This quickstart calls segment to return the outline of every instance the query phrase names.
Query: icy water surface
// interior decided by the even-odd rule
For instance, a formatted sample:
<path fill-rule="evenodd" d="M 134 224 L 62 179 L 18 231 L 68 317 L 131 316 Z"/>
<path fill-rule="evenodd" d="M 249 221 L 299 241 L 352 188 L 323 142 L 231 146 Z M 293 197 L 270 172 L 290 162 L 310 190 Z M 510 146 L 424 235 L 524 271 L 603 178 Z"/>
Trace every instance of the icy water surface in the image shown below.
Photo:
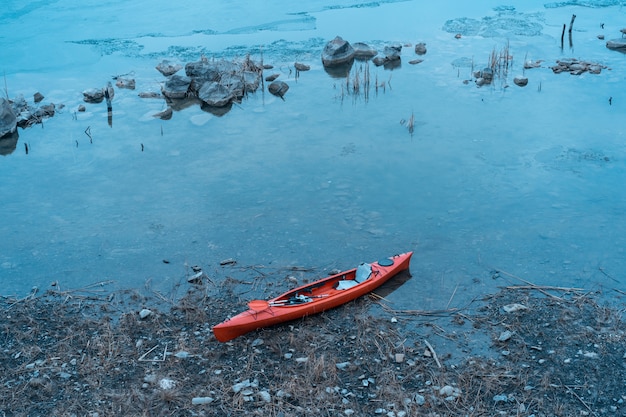
<path fill-rule="evenodd" d="M 412 278 L 389 297 L 398 308 L 435 309 L 457 305 L 506 283 L 496 269 L 539 284 L 625 290 L 626 193 L 625 112 L 626 55 L 607 49 L 597 34 L 616 39 L 626 24 L 626 11 L 620 2 L 522 2 L 504 6 L 498 2 L 448 2 L 435 6 L 416 1 L 367 3 L 316 1 L 303 6 L 293 2 L 211 2 L 211 7 L 160 2 L 59 2 L 13 2 L 0 13 L 2 62 L 8 96 L 23 95 L 30 101 L 37 90 L 50 102 L 66 104 L 55 117 L 21 132 L 15 152 L 0 158 L 2 213 L 0 220 L 0 294 L 27 294 L 33 286 L 46 289 L 54 280 L 69 288 L 112 279 L 118 287 L 142 287 L 147 280 L 156 289 L 166 289 L 184 280 L 188 265 L 201 265 L 210 273 L 225 258 L 236 258 L 240 265 L 304 266 L 321 273 L 413 249 Z M 207 58 L 243 59 L 247 53 L 269 65 L 291 86 L 284 100 L 259 90 L 220 118 L 191 105 L 164 122 L 151 116 L 165 108 L 163 100 L 139 99 L 139 91 L 159 91 L 164 77 L 153 68 L 164 58 L 182 63 Z M 351 42 L 365 41 L 380 50 L 392 42 L 404 43 L 401 66 L 392 71 L 357 61 L 350 77 L 369 71 L 371 88 L 351 91 L 344 78 L 332 78 L 321 65 L 320 54 L 325 43 L 338 35 Z M 87 112 L 76 113 L 84 89 L 100 87 L 120 73 L 137 79 L 137 91 L 116 89 L 112 128 L 107 125 L 106 104 L 86 104 Z M 508 47 L 512 60 L 508 75 L 478 89 L 470 73 L 487 65 L 491 53 Z M 600 74 L 554 74 L 549 67 L 561 58 L 577 58 L 607 66 Z M 576 14 L 571 48 L 566 34 L 563 50 L 560 46 L 561 28 Z M 296 79 L 293 64 L 296 60 L 312 66 Z M 523 60 L 543 60 L 542 67 L 523 70 Z M 523 74 L 530 79 L 526 87 L 515 86 L 512 77 Z M 413 46 L 426 41 L 428 54 L 416 56 Z M 407 62 L 418 57 L 425 61 L 414 66 Z M 241 6 L 251 11 L 242 18 Z"/>

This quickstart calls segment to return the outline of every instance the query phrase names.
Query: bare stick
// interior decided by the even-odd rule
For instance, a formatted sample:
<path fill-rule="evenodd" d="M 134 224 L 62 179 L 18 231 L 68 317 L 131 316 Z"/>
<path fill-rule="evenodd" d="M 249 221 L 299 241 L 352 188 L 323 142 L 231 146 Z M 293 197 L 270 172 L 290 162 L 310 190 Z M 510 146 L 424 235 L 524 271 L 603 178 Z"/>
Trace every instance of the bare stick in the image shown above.
<path fill-rule="evenodd" d="M 573 26 L 575 18 L 576 18 L 576 15 L 574 14 L 573 13 L 570 24 L 568 31 L 568 32 L 570 35 L 571 36 Z"/>
<path fill-rule="evenodd" d="M 563 26 L 561 38 L 561 49 L 563 49 L 564 43 L 564 35 L 566 27 L 566 24 L 563 24 Z"/>
<path fill-rule="evenodd" d="M 446 310 L 448 310 L 451 303 L 457 291 L 459 283 L 458 285 L 458 282 L 446 306 Z"/>
<path fill-rule="evenodd" d="M 430 343 L 426 340 L 424 340 L 425 343 L 432 355 L 439 368 L 443 367 L 442 366 L 439 360 L 435 351 Z"/>

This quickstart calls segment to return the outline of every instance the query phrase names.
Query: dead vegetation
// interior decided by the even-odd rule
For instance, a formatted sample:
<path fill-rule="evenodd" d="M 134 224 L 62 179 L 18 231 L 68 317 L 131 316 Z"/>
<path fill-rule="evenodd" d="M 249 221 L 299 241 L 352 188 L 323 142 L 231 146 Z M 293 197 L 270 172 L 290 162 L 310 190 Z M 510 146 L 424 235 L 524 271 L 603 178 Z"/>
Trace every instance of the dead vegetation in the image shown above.
<path fill-rule="evenodd" d="M 525 285 L 509 287 L 474 304 L 472 310 L 396 311 L 381 297 L 368 297 L 329 312 L 278 327 L 262 330 L 222 345 L 214 339 L 210 326 L 224 319 L 240 301 L 227 285 L 219 290 L 212 284 L 191 287 L 189 293 L 174 304 L 132 291 L 109 294 L 99 289 L 49 292 L 20 299 L 0 298 L 1 335 L 0 340 L 0 410 L 4 416 L 48 415 L 111 416 L 115 415 L 274 416 L 343 416 L 347 415 L 426 416 L 512 416 L 595 415 L 620 413 L 625 398 L 626 372 L 624 365 L 624 327 L 619 310 L 599 305 L 594 296 L 571 289 Z M 445 354 L 417 318 L 427 319 L 432 327 L 448 328 L 448 337 L 454 333 L 486 335 L 490 343 L 480 348 L 489 355 L 460 350 Z M 152 312 L 142 320 L 137 312 L 148 308 Z"/>

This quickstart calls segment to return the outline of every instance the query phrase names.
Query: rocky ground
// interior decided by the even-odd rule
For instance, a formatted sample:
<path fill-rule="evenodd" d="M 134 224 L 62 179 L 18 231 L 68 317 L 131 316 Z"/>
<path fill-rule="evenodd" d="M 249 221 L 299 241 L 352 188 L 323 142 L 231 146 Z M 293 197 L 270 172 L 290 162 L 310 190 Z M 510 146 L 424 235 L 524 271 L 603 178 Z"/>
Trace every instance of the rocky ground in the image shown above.
<path fill-rule="evenodd" d="M 107 291 L 98 285 L 64 292 L 57 286 L 43 294 L 21 298 L 0 298 L 0 408 L 1 416 L 242 416 L 536 416 L 626 415 L 625 327 L 621 319 L 622 311 L 601 306 L 599 296 L 568 289 L 528 285 L 507 287 L 472 303 L 472 309 L 437 311 L 396 311 L 382 296 L 370 295 L 335 310 L 278 327 L 258 331 L 224 344 L 215 341 L 210 327 L 243 308 L 246 300 L 237 289 L 254 283 L 224 278 L 218 287 L 214 278 L 189 286 L 187 294 L 174 300 L 155 292 Z M 277 286 L 288 287 L 290 276 Z"/>

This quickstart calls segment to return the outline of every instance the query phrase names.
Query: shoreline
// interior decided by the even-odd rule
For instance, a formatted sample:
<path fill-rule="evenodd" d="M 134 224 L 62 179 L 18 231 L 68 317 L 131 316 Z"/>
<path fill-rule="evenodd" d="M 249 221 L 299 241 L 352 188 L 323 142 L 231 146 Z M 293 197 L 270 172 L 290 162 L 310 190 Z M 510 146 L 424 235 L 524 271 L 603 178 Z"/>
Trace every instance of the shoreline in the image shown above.
<path fill-rule="evenodd" d="M 623 344 L 626 334 L 621 311 L 598 305 L 598 295 L 540 286 L 511 286 L 481 298 L 469 309 L 436 311 L 397 311 L 382 298 L 370 295 L 330 311 L 282 325 L 254 332 L 227 343 L 216 342 L 210 327 L 237 311 L 243 303 L 229 282 L 219 289 L 211 283 L 191 287 L 185 296 L 176 302 L 131 291 L 104 292 L 54 291 L 18 300 L 0 297 L 0 309 L 4 326 L 0 362 L 7 371 L 2 377 L 0 408 L 6 416 L 33 415 L 215 415 L 382 415 L 399 417 L 413 415 L 594 415 L 621 411 L 626 394 L 620 381 L 626 381 Z M 140 311 L 149 310 L 142 319 Z"/>

